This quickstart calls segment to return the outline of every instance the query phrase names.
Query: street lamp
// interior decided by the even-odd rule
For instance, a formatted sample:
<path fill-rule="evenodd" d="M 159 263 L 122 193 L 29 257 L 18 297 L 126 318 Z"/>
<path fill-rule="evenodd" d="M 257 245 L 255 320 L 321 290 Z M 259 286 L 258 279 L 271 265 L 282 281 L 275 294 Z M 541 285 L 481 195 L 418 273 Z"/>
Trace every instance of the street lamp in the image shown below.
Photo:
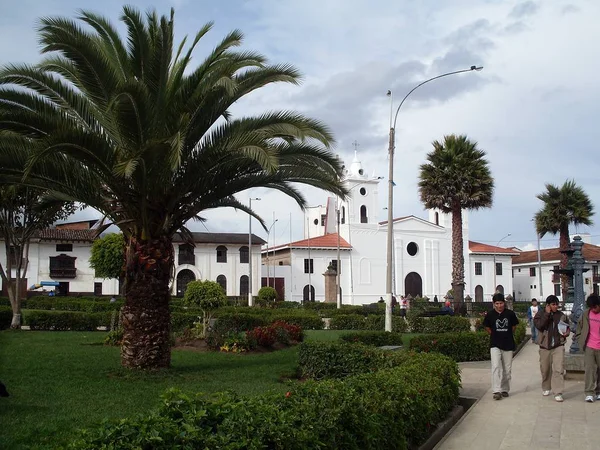
<path fill-rule="evenodd" d="M 541 302 L 543 299 L 543 291 L 542 280 L 543 282 L 542 273 L 541 260 L 540 237 L 540 233 L 538 233 L 537 227 L 535 224 L 535 218 L 530 220 L 534 222 L 534 225 L 536 228 L 537 245 L 538 271 L 539 294 L 540 300 Z"/>
<path fill-rule="evenodd" d="M 248 305 L 249 307 L 253 306 L 252 285 L 253 285 L 252 281 L 253 277 L 252 264 L 252 215 L 249 214 L 249 238 L 248 236 L 249 242 L 249 270 L 248 293 Z M 260 201 L 260 198 L 249 198 L 249 209 L 252 210 L 252 200 Z"/>
<path fill-rule="evenodd" d="M 493 289 L 495 294 L 497 290 L 496 276 L 497 274 L 496 263 L 496 252 L 494 252 L 493 259 L 494 281 L 494 285 Z M 501 242 L 506 238 L 511 236 L 511 233 L 509 233 L 500 239 L 496 245 L 497 248 Z"/>
<path fill-rule="evenodd" d="M 483 67 L 472 66 L 468 69 L 450 72 L 425 80 L 417 85 L 407 93 L 400 103 L 396 111 L 393 122 L 392 123 L 393 99 L 392 91 L 388 91 L 388 96 L 390 96 L 392 101 L 390 107 L 390 119 L 389 146 L 388 150 L 389 154 L 388 196 L 387 244 L 386 291 L 385 326 L 385 331 L 392 332 L 392 278 L 393 256 L 392 250 L 393 244 L 393 188 L 395 184 L 393 180 L 393 161 L 395 145 L 395 131 L 396 123 L 399 111 L 402 106 L 411 93 L 421 86 L 434 80 L 448 76 L 461 73 L 475 71 L 481 71 Z"/>
<path fill-rule="evenodd" d="M 271 230 L 275 224 L 278 220 L 279 219 L 275 219 L 269 228 L 267 234 L 267 250 L 266 254 L 267 272 L 267 286 L 270 286 L 269 279 L 270 279 L 269 270 L 269 237 Z"/>

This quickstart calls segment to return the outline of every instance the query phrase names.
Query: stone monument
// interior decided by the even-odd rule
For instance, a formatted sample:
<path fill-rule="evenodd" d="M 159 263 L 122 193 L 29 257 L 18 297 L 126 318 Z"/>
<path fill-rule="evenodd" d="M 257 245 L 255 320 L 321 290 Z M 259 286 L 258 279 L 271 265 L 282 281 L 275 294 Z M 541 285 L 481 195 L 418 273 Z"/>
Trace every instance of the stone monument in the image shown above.
<path fill-rule="evenodd" d="M 337 274 L 335 270 L 330 264 L 327 269 L 323 275 L 325 278 L 325 303 L 337 303 L 336 288 L 336 278 Z"/>

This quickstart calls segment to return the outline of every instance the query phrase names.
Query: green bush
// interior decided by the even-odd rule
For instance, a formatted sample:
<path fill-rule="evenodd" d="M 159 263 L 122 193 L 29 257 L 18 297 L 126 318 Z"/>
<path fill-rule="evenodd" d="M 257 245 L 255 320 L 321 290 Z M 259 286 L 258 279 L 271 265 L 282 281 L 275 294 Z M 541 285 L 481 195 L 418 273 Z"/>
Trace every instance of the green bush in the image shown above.
<path fill-rule="evenodd" d="M 273 306 L 278 299 L 278 295 L 276 290 L 272 287 L 268 286 L 264 286 L 259 289 L 258 296 L 256 300 L 257 305 L 262 306 Z"/>
<path fill-rule="evenodd" d="M 171 314 L 171 332 L 178 332 L 182 331 L 186 328 L 193 327 L 195 322 L 201 321 L 201 312 L 195 312 L 197 313 L 189 312 L 184 312 L 173 311 Z"/>
<path fill-rule="evenodd" d="M 520 320 L 519 324 L 516 328 L 514 334 L 515 342 L 517 346 L 524 340 L 526 336 L 527 322 L 522 320 Z"/>
<path fill-rule="evenodd" d="M 119 330 L 110 331 L 104 340 L 104 345 L 115 346 L 121 346 L 123 337 L 123 329 Z"/>
<path fill-rule="evenodd" d="M 92 301 L 88 299 L 82 299 L 63 297 L 40 297 L 31 297 L 27 302 L 27 309 L 44 310 L 80 311 L 85 312 L 98 312 L 118 310 L 123 307 L 124 301 L 119 299 L 111 304 L 109 300 L 105 299 L 101 301 Z"/>
<path fill-rule="evenodd" d="M 278 321 L 281 321 L 298 326 L 305 330 L 322 330 L 324 326 L 323 320 L 317 315 L 305 311 L 284 309 L 285 310 L 274 310 L 264 317 L 271 323 Z"/>
<path fill-rule="evenodd" d="M 12 320 L 12 311 L 11 307 L 0 306 L 0 330 L 6 329 L 10 328 L 10 327 Z"/>
<path fill-rule="evenodd" d="M 395 345 L 403 345 L 402 336 L 400 333 L 391 333 L 383 331 L 367 331 L 369 332 L 350 333 L 342 335 L 341 340 L 348 342 L 380 347 L 380 346 Z"/>
<path fill-rule="evenodd" d="M 413 337 L 410 342 L 409 349 L 418 352 L 436 352 L 447 356 L 458 362 L 469 361 L 481 361 L 490 359 L 489 346 L 489 336 L 484 332 L 465 332 L 461 333 L 430 334 Z"/>
<path fill-rule="evenodd" d="M 351 314 L 349 315 L 340 315 L 332 317 L 330 323 L 330 329 L 339 330 L 360 330 L 381 331 L 385 329 L 385 316 L 372 314 L 366 316 L 357 314 Z M 395 332 L 406 332 L 408 328 L 405 320 L 400 317 L 392 316 L 392 330 Z"/>
<path fill-rule="evenodd" d="M 335 330 L 365 330 L 365 316 L 356 314 L 347 314 L 345 315 L 339 315 L 332 317 L 329 325 L 330 329 Z"/>
<path fill-rule="evenodd" d="M 70 448 L 80 450 L 105 448 L 134 449 L 209 448 L 214 449 L 280 449 L 293 450 L 316 449 L 400 449 L 415 448 L 428 437 L 431 427 L 443 419 L 458 400 L 460 380 L 456 363 L 441 355 L 413 354 L 406 357 L 398 367 L 339 380 L 313 381 L 292 385 L 286 394 L 272 393 L 244 398 L 231 392 L 207 398 L 201 395 L 190 397 L 173 390 L 165 392 L 160 410 L 131 419 L 125 419 L 112 423 L 105 422 L 98 430 L 84 432 Z"/>
<path fill-rule="evenodd" d="M 110 326 L 110 314 L 106 313 L 90 313 L 70 311 L 55 311 L 33 310 L 23 310 L 23 317 L 24 325 L 29 326 L 31 330 L 76 331 L 95 331 L 98 326 Z"/>
<path fill-rule="evenodd" d="M 423 330 L 420 332 L 431 334 L 453 332 L 466 332 L 470 331 L 470 322 L 468 318 L 456 316 L 444 315 L 446 316 L 436 316 L 427 318 L 423 318 Z"/>

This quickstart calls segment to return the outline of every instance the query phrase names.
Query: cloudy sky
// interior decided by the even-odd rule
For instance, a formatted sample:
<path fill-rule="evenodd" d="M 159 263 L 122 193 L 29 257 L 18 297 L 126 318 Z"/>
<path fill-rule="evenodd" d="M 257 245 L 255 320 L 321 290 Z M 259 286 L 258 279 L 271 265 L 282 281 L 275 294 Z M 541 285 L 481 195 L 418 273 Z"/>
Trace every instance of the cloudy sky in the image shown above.
<path fill-rule="evenodd" d="M 197 61 L 229 31 L 238 28 L 245 33 L 245 48 L 263 52 L 271 61 L 293 63 L 305 75 L 301 87 L 277 86 L 264 89 L 233 108 L 234 115 L 247 115 L 275 109 L 293 109 L 327 122 L 338 140 L 334 151 L 349 163 L 354 155 L 353 142 L 358 142 L 358 156 L 368 173 L 387 177 L 387 148 L 391 103 L 385 92 L 394 91 L 394 109 L 402 97 L 419 82 L 443 73 L 482 64 L 484 70 L 439 79 L 416 90 L 403 106 L 398 117 L 396 141 L 394 216 L 414 215 L 426 217 L 417 192 L 417 173 L 433 141 L 449 133 L 466 134 L 486 151 L 496 184 L 493 208 L 470 214 L 470 239 L 494 245 L 508 233 L 512 234 L 502 244 L 534 249 L 535 233 L 531 219 L 541 205 L 535 195 L 543 191 L 545 183 L 561 184 L 570 177 L 583 187 L 600 210 L 599 164 L 596 146 L 600 139 L 600 84 L 596 81 L 600 70 L 600 26 L 600 3 L 596 0 L 548 0 L 544 1 L 488 0 L 421 1 L 325 0 L 193 0 L 129 1 L 143 9 L 153 7 L 165 15 L 174 6 L 179 40 L 184 34 L 194 34 L 206 21 L 215 20 L 215 26 L 195 55 Z M 110 0 L 99 2 L 64 0 L 0 0 L 0 62 L 35 62 L 39 54 L 34 28 L 38 17 L 49 15 L 72 15 L 81 7 L 98 11 L 116 21 L 123 2 Z M 291 221 L 292 239 L 301 239 L 303 218 L 300 209 L 280 194 L 262 190 L 251 193 L 263 199 L 253 205 L 269 225 L 277 217 L 274 236 L 278 244 L 289 241 Z M 192 225 L 198 230 L 247 232 L 247 216 L 230 209 L 206 213 L 207 223 Z M 600 216 L 596 215 L 597 226 L 578 228 L 578 232 L 591 234 L 594 243 L 600 243 Z M 310 204 L 324 203 L 328 194 L 312 189 L 304 189 Z M 385 179 L 380 188 L 380 220 L 386 219 Z M 543 247 L 557 246 L 557 239 L 550 236 L 542 240 Z M 266 238 L 266 233 L 254 225 L 255 231 Z"/>

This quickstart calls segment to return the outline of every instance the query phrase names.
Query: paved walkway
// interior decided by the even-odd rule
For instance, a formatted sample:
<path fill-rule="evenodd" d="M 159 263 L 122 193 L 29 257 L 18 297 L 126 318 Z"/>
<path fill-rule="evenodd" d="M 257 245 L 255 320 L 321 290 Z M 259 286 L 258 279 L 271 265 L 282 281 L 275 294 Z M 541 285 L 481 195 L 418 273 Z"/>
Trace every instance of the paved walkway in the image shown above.
<path fill-rule="evenodd" d="M 510 397 L 499 401 L 492 400 L 489 362 L 461 363 L 463 385 L 462 396 L 481 398 L 441 442 L 434 449 L 439 450 L 460 450 L 475 449 L 479 450 L 512 449 L 560 449 L 593 450 L 600 449 L 600 401 L 590 404 L 583 401 L 583 378 L 581 374 L 567 375 L 563 403 L 555 402 L 553 396 L 545 397 L 541 396 L 541 379 L 539 371 L 538 346 L 529 341 L 513 360 L 512 379 Z"/>

